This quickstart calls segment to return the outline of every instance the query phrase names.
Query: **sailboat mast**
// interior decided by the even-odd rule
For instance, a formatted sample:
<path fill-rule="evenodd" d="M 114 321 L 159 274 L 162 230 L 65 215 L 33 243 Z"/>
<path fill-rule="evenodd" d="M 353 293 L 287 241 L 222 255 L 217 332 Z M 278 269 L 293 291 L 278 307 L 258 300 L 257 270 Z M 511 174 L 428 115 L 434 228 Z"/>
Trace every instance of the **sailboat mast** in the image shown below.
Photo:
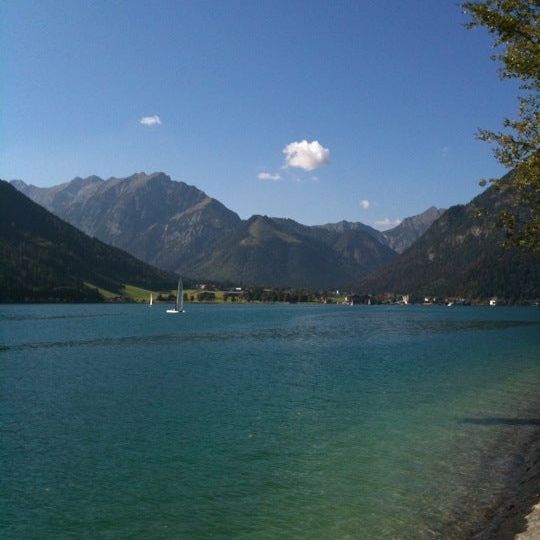
<path fill-rule="evenodd" d="M 181 277 L 179 280 L 179 292 L 178 290 L 179 298 L 179 311 L 182 311 L 183 309 L 183 282 Z"/>
<path fill-rule="evenodd" d="M 180 299 L 182 284 L 182 280 L 183 279 L 179 278 L 178 285 L 176 303 L 176 310 L 179 311 L 180 309 L 181 297 Z"/>

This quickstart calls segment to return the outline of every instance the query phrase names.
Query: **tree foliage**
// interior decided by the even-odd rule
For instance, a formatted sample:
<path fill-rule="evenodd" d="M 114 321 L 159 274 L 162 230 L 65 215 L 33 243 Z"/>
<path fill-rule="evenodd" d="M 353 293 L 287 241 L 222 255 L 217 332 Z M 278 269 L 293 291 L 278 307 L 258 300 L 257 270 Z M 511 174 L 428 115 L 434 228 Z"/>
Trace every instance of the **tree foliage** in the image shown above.
<path fill-rule="evenodd" d="M 498 52 L 491 58 L 502 63 L 499 72 L 501 78 L 519 79 L 522 93 L 518 98 L 518 115 L 516 119 L 504 118 L 502 131 L 479 130 L 478 137 L 482 140 L 495 144 L 494 154 L 500 163 L 513 171 L 510 180 L 491 180 L 501 189 L 508 189 L 513 193 L 513 210 L 502 212 L 498 222 L 506 231 L 508 244 L 540 251 L 540 41 L 540 0 L 484 0 L 466 2 L 462 5 L 471 18 L 467 25 L 468 29 L 484 26 L 494 38 L 494 47 Z"/>

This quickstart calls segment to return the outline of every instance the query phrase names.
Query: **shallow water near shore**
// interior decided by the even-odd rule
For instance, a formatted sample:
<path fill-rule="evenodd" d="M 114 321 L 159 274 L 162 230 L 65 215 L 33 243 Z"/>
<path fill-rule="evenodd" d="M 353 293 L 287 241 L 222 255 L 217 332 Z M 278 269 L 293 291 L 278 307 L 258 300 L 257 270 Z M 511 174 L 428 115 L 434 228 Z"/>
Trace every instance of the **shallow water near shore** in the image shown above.
<path fill-rule="evenodd" d="M 166 315 L 162 305 L 0 305 L 0 537 L 13 539 L 272 539 L 276 538 L 381 539 L 465 538 L 481 523 L 486 510 L 505 492 L 507 480 L 525 441 L 540 430 L 540 308 L 497 307 L 256 305 L 188 305 L 186 314 Z"/>

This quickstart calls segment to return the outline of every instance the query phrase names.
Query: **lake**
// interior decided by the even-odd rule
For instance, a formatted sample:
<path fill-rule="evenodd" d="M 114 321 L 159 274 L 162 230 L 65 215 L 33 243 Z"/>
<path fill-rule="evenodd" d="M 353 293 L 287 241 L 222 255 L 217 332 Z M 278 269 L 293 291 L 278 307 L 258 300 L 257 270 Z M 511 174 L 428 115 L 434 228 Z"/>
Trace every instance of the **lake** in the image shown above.
<path fill-rule="evenodd" d="M 115 539 L 383 539 L 464 538 L 480 523 L 488 507 L 505 492 L 507 479 L 526 441 L 540 429 L 540 308 L 504 307 L 259 305 L 187 305 L 185 314 L 165 315 L 166 305 L 0 305 L 0 537 L 12 540 Z"/>

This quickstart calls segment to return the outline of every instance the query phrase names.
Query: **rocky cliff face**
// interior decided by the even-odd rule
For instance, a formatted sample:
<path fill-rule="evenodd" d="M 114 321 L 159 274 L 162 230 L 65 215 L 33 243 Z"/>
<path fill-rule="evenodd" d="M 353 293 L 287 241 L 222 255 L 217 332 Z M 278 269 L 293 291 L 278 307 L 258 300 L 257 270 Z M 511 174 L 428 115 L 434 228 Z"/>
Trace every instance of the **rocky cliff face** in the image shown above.
<path fill-rule="evenodd" d="M 106 181 L 94 176 L 84 179 L 76 178 L 71 182 L 50 188 L 38 188 L 17 182 L 16 187 L 35 201 L 88 234 L 114 246 L 119 247 L 148 262 L 162 268 L 183 272 L 191 270 L 191 260 L 197 257 L 199 251 L 239 225 L 242 221 L 236 214 L 198 189 L 181 182 L 175 182 L 163 173 L 146 174 L 138 173 L 126 178 L 111 178 Z"/>

